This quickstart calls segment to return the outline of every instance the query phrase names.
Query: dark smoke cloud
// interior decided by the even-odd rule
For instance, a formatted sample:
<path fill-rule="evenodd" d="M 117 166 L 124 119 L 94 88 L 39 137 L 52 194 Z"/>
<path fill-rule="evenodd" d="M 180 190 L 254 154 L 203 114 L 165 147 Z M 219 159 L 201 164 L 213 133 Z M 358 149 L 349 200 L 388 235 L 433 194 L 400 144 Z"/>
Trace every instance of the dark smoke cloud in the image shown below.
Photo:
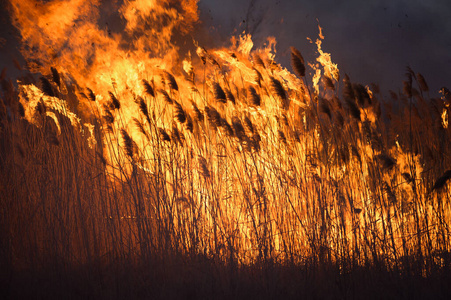
<path fill-rule="evenodd" d="M 373 82 L 380 84 L 382 90 L 399 89 L 407 66 L 424 75 L 435 95 L 442 86 L 451 86 L 451 17 L 451 1 L 447 0 L 424 1 L 416 0 L 372 0 L 364 1 L 358 0 L 346 1 L 326 0 L 306 1 L 284 0 L 234 0 L 230 1 L 202 0 L 200 6 L 206 23 L 224 36 L 245 30 L 253 34 L 256 45 L 261 44 L 267 35 L 276 36 L 278 43 L 276 59 L 289 67 L 289 46 L 296 46 L 311 62 L 315 57 L 315 47 L 307 42 L 306 37 L 316 39 L 318 34 L 317 23 L 318 19 L 325 35 L 323 50 L 332 54 L 332 60 L 337 63 L 342 73 L 348 73 L 352 80 L 366 84 Z"/>

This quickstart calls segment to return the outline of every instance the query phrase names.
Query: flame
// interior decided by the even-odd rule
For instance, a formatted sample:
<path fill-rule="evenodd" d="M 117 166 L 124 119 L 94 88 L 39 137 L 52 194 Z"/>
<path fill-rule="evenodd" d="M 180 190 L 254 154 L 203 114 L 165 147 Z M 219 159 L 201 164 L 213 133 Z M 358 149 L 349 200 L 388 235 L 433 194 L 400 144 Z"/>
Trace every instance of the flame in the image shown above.
<path fill-rule="evenodd" d="M 89 86 L 97 91 L 113 89 L 113 81 L 119 95 L 128 88 L 141 89 L 136 79 L 151 75 L 160 69 L 171 70 L 178 59 L 178 49 L 172 41 L 175 33 L 188 33 L 199 19 L 195 1 L 127 1 L 118 9 L 126 23 L 124 30 L 119 33 L 112 32 L 108 28 L 99 26 L 99 11 L 100 1 L 50 1 L 45 3 L 31 0 L 29 1 L 11 1 L 13 13 L 16 17 L 16 26 L 20 29 L 24 46 L 22 52 L 28 60 L 31 70 L 46 73 L 45 66 L 52 65 L 58 68 L 59 72 L 66 74 L 80 86 Z"/>
<path fill-rule="evenodd" d="M 81 128 L 81 120 L 77 115 L 70 111 L 65 101 L 56 97 L 47 96 L 39 89 L 35 85 L 29 84 L 31 85 L 19 85 L 20 89 L 19 100 L 25 109 L 25 118 L 31 123 L 38 125 L 37 120 L 38 116 L 36 115 L 40 113 L 38 107 L 40 103 L 52 108 L 56 111 L 67 117 L 70 121 L 73 127 L 77 128 Z M 54 119 L 56 125 L 60 128 L 59 124 L 59 122 L 53 112 L 47 111 L 46 110 L 45 114 L 53 119 Z M 61 131 L 59 128 L 59 133 Z"/>
<path fill-rule="evenodd" d="M 39 102 L 51 108 L 46 115 L 53 119 L 61 135 L 61 129 L 56 112 L 68 118 L 73 126 L 83 133 L 91 147 L 106 155 L 108 175 L 126 181 L 141 169 L 150 181 L 160 175 L 163 194 L 183 208 L 175 213 L 175 227 L 184 228 L 182 216 L 192 210 L 205 217 L 200 237 L 211 243 L 213 231 L 220 227 L 224 236 L 236 237 L 242 261 L 247 262 L 262 254 L 261 236 L 265 235 L 275 246 L 271 251 L 281 253 L 285 250 L 283 235 L 289 235 L 294 251 L 302 251 L 319 242 L 312 233 L 329 231 L 329 239 L 319 241 L 337 251 L 336 260 L 348 253 L 338 253 L 339 242 L 330 237 L 365 240 L 355 232 L 363 216 L 377 220 L 393 208 L 384 211 L 374 204 L 389 197 L 392 187 L 404 191 L 409 202 L 415 195 L 411 183 L 407 184 L 400 174 L 421 178 L 421 157 L 403 151 L 399 143 L 384 152 L 371 144 L 380 137 L 375 134 L 378 117 L 373 107 L 363 103 L 354 112 L 359 117 L 341 116 L 333 113 L 342 109 L 333 89 L 340 78 L 338 67 L 321 47 L 324 36 L 319 25 L 319 37 L 315 42 L 319 56 L 312 65 L 314 93 L 310 93 L 304 78 L 299 78 L 276 62 L 276 38 L 269 37 L 265 46 L 255 50 L 251 35 L 245 33 L 230 40 L 230 46 L 208 50 L 195 43 L 183 50 L 179 39 L 191 44 L 191 35 L 200 18 L 196 0 L 168 1 L 146 0 L 125 1 L 116 9 L 124 23 L 120 31 L 115 31 L 100 23 L 101 1 L 62 0 L 58 1 L 10 0 L 16 26 L 20 29 L 23 45 L 22 52 L 31 70 L 50 78 L 49 67 L 54 67 L 62 77 L 61 83 L 52 85 L 56 96 L 47 95 L 35 85 L 19 83 L 21 103 L 25 110 L 25 119 L 40 127 Z M 343 232 L 333 225 L 327 228 L 323 213 L 327 210 L 332 221 L 342 220 Z M 378 172 L 387 192 L 382 194 L 380 187 L 371 185 L 371 178 Z M 180 180 L 191 179 L 192 191 L 182 190 Z M 396 157 L 398 172 L 395 177 L 391 160 L 383 155 Z M 370 101 L 376 101 L 373 92 L 367 87 L 359 91 L 367 94 Z M 388 171 L 376 167 L 378 160 L 385 159 Z M 328 89 L 319 87 L 323 78 L 330 79 Z M 382 232 L 380 223 L 374 222 L 377 234 Z M 95 138 L 96 129 L 102 132 L 101 141 Z M 444 128 L 448 121 L 445 110 L 442 118 Z M 321 207 L 308 204 L 318 198 Z M 77 108 L 67 104 L 74 97 Z M 355 104 L 357 96 L 349 100 L 349 105 Z M 324 222 L 312 222 L 312 215 Z M 394 247 L 401 244 L 398 234 Z"/>
<path fill-rule="evenodd" d="M 448 111 L 445 107 L 441 115 L 442 123 L 443 128 L 446 129 L 448 128 Z"/>
<path fill-rule="evenodd" d="M 334 64 L 331 59 L 331 54 L 329 53 L 323 52 L 322 48 L 321 47 L 324 37 L 322 33 L 322 29 L 318 24 L 319 32 L 320 30 L 319 37 L 316 41 L 317 49 L 319 56 L 316 60 L 324 67 L 324 71 L 326 76 L 334 79 L 338 82 L 339 80 L 339 70 L 337 64 Z"/>
<path fill-rule="evenodd" d="M 316 59 L 319 64 L 308 63 L 309 65 L 315 72 L 312 79 L 312 84 L 315 90 L 316 95 L 320 94 L 319 93 L 319 83 L 322 77 L 322 72 L 327 78 L 334 79 L 336 83 L 340 79 L 338 65 L 332 62 L 331 58 L 331 54 L 323 51 L 322 48 L 322 42 L 325 38 L 322 32 L 322 27 L 318 24 L 319 33 L 318 37 L 315 42 L 317 48 L 318 56 Z M 314 42 L 309 38 L 307 38 L 312 44 Z M 320 65 L 323 69 L 323 73 L 320 67 Z"/>
<path fill-rule="evenodd" d="M 94 106 L 87 101 L 82 102 L 80 109 L 83 114 L 93 114 L 102 115 L 109 98 L 109 91 L 122 103 L 121 122 L 115 122 L 115 129 L 125 125 L 131 131 L 137 131 L 130 127 L 136 108 L 132 100 L 138 95 L 143 95 L 144 90 L 140 80 L 145 79 L 161 83 L 163 70 L 173 70 L 179 62 L 179 49 L 173 41 L 175 34 L 188 34 L 198 20 L 197 1 L 188 0 L 182 1 L 126 1 L 117 9 L 125 23 L 124 30 L 118 33 L 99 25 L 100 16 L 99 11 L 101 5 L 100 1 L 53 1 L 45 2 L 31 0 L 29 1 L 11 1 L 16 26 L 20 29 L 23 43 L 22 53 L 27 60 L 30 70 L 46 74 L 48 66 L 54 66 L 65 79 L 64 84 L 74 84 L 80 87 L 79 92 L 83 94 L 83 88 L 89 88 L 95 92 L 96 102 Z"/>

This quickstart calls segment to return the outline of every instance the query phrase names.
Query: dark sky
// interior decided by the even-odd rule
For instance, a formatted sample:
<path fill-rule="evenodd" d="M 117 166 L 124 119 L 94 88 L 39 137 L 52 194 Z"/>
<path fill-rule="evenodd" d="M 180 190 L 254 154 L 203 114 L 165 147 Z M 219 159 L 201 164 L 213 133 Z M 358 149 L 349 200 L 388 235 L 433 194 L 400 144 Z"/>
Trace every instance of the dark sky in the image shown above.
<path fill-rule="evenodd" d="M 373 82 L 378 83 L 383 91 L 401 89 L 407 65 L 425 77 L 434 96 L 442 86 L 451 87 L 451 0 L 445 0 L 331 0 L 299 1 L 291 0 L 201 0 L 199 4 L 203 20 L 223 36 L 227 36 L 236 29 L 240 32 L 246 29 L 254 35 L 256 44 L 261 43 L 267 35 L 275 36 L 278 42 L 276 60 L 289 67 L 289 46 L 296 46 L 310 62 L 315 59 L 315 47 L 308 42 L 306 38 L 316 39 L 318 35 L 317 22 L 318 18 L 324 34 L 323 50 L 332 54 L 332 61 L 337 63 L 342 74 L 347 73 L 353 81 L 365 84 Z"/>
<path fill-rule="evenodd" d="M 14 66 L 13 60 L 17 59 L 21 56 L 18 52 L 18 45 L 16 38 L 18 33 L 11 25 L 10 19 L 6 7 L 6 0 L 0 0 L 0 72 L 5 68 L 7 68 L 7 72 L 9 76 L 11 76 L 18 73 Z"/>

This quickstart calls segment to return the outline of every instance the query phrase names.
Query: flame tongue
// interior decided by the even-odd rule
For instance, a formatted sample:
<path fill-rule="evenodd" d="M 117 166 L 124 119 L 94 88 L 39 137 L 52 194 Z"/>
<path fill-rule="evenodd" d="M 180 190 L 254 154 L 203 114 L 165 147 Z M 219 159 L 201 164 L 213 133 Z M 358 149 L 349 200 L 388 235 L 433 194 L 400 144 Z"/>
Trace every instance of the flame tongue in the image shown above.
<path fill-rule="evenodd" d="M 45 76 L 41 78 L 42 90 L 33 85 L 20 85 L 19 95 L 23 116 L 38 127 L 55 123 L 48 140 L 58 145 L 57 135 L 63 134 L 62 115 L 69 119 L 101 156 L 107 174 L 122 180 L 139 169 L 159 183 L 150 187 L 149 193 L 159 204 L 161 194 L 167 200 L 191 206 L 194 219 L 202 215 L 200 238 L 213 239 L 211 233 L 223 225 L 232 238 L 224 238 L 222 246 L 237 238 L 244 260 L 263 255 L 267 250 L 282 253 L 285 246 L 278 239 L 286 241 L 309 241 L 309 232 L 327 233 L 329 240 L 320 238 L 320 248 L 349 252 L 339 244 L 329 243 L 343 237 L 367 242 L 350 230 L 341 232 L 339 228 L 357 228 L 363 213 L 375 220 L 386 214 L 374 199 L 388 199 L 395 204 L 392 187 L 399 187 L 414 200 L 415 178 L 421 178 L 422 170 L 419 156 L 405 152 L 396 140 L 396 148 L 384 144 L 378 130 L 376 98 L 368 87 L 352 84 L 346 75 L 344 81 L 345 110 L 337 94 L 339 73 L 329 54 L 322 51 L 323 33 L 316 41 L 319 56 L 311 74 L 314 90 L 307 88 L 304 59 L 296 49 L 292 50 L 294 68 L 299 78 L 274 62 L 275 38 L 269 38 L 265 48 L 254 50 L 250 34 L 232 39 L 232 47 L 209 50 L 197 46 L 196 55 L 180 58 L 176 41 L 178 35 L 189 34 L 198 19 L 197 0 L 172 1 L 138 0 L 112 4 L 124 22 L 121 30 L 112 30 L 100 19 L 101 1 L 59 1 L 11 0 L 11 7 L 24 44 L 23 52 L 32 70 L 53 77 L 53 85 Z M 316 250 L 318 246 L 294 242 L 289 251 L 300 252 L 304 249 Z M 365 185 L 377 171 L 381 174 L 381 187 Z M 78 88 L 77 107 L 71 107 L 70 99 L 75 96 L 69 86 Z M 442 127 L 448 128 L 447 105 L 441 114 Z M 80 119 L 72 110 L 87 114 Z M 397 244 L 406 235 L 396 235 Z M 217 247 L 216 240 L 209 245 L 204 247 Z M 393 249 L 402 248 L 394 242 Z M 150 200 L 147 209 L 153 211 Z M 401 173 L 393 177 L 397 168 Z M 332 222 L 342 222 L 339 227 Z"/>
<path fill-rule="evenodd" d="M 101 1 L 56 0 L 43 3 L 35 0 L 11 0 L 12 13 L 15 17 L 15 24 L 21 31 L 24 46 L 22 51 L 32 70 L 47 75 L 51 66 L 62 74 L 63 84 L 58 84 L 58 94 L 68 98 L 64 82 L 78 86 L 80 94 L 86 93 L 88 97 L 78 97 L 81 103 L 76 109 L 86 114 L 101 118 L 107 123 L 106 127 L 118 131 L 125 128 L 130 133 L 132 138 L 139 142 L 143 138 L 134 125 L 138 106 L 143 110 L 147 104 L 154 115 L 154 125 L 164 129 L 171 127 L 175 116 L 181 116 L 188 111 L 191 102 L 202 110 L 212 104 L 212 99 L 218 98 L 218 91 L 222 90 L 220 103 L 227 104 L 217 107 L 220 113 L 230 115 L 226 118 L 215 118 L 216 125 L 227 131 L 231 116 L 240 110 L 250 113 L 256 118 L 269 118 L 282 110 L 287 110 L 290 104 L 304 108 L 310 95 L 302 82 L 292 74 L 274 62 L 276 40 L 270 36 L 266 48 L 253 50 L 252 36 L 244 34 L 238 38 L 232 38 L 230 48 L 217 49 L 208 51 L 198 46 L 196 52 L 200 59 L 192 60 L 190 55 L 181 62 L 180 50 L 174 41 L 181 35 L 190 33 L 199 18 L 196 0 L 168 1 L 144 0 L 113 2 L 109 20 L 120 20 L 122 28 L 112 31 L 99 13 L 105 9 Z M 332 74 L 334 65 L 330 61 L 330 56 L 322 52 L 318 41 L 318 49 L 326 74 Z M 270 130 L 270 124 L 274 121 L 262 120 L 266 130 Z M 203 70 L 204 77 L 196 77 L 195 70 Z M 112 99 L 116 101 L 119 105 L 111 105 Z M 145 117 L 150 122 L 151 118 L 149 114 Z M 149 88 L 155 92 L 149 94 Z M 230 107 L 229 102 L 236 106 Z"/>
<path fill-rule="evenodd" d="M 40 2 L 33 0 L 12 0 L 11 5 L 15 20 L 15 25 L 20 29 L 24 46 L 22 51 L 32 71 L 47 73 L 46 66 L 55 66 L 61 73 L 69 74 L 80 86 L 95 86 L 96 90 L 111 89 L 111 77 L 115 80 L 120 90 L 130 86 L 132 80 L 144 76 L 143 71 L 146 70 L 148 76 L 156 66 L 169 70 L 173 68 L 178 58 L 177 48 L 172 41 L 176 32 L 187 34 L 198 20 L 197 1 L 190 0 L 180 1 L 125 1 L 118 10 L 119 14 L 115 18 L 125 20 L 125 26 L 120 33 L 111 32 L 107 23 L 100 24 L 99 9 L 101 5 L 100 1 L 85 1 L 81 0 Z"/>

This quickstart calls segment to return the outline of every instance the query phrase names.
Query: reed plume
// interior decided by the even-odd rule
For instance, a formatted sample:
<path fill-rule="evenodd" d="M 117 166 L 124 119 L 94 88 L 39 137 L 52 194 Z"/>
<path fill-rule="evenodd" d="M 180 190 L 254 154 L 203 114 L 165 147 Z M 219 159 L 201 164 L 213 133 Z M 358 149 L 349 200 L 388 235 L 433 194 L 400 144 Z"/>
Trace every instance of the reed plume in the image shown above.
<path fill-rule="evenodd" d="M 381 154 L 375 157 L 381 162 L 382 166 L 383 169 L 392 170 L 396 165 L 396 160 L 392 157 L 386 154 Z"/>
<path fill-rule="evenodd" d="M 164 71 L 163 74 L 164 74 L 164 78 L 167 82 L 170 88 L 170 89 L 178 91 L 178 85 L 173 75 L 170 73 L 166 71 Z"/>
<path fill-rule="evenodd" d="M 225 118 L 221 118 L 221 127 L 225 132 L 227 136 L 232 137 L 234 134 L 234 129 L 233 131 L 232 127 Z"/>
<path fill-rule="evenodd" d="M 259 94 L 257 92 L 254 87 L 250 86 L 247 91 L 248 91 L 248 100 L 250 105 L 256 106 L 260 106 L 261 104 L 261 98 Z"/>
<path fill-rule="evenodd" d="M 226 92 L 225 90 L 227 100 L 233 103 L 234 104 L 236 103 L 235 98 L 235 97 L 231 91 L 227 89 L 226 88 Z"/>
<path fill-rule="evenodd" d="M 154 90 L 150 84 L 147 80 L 143 79 L 142 81 L 145 91 L 149 96 L 154 97 L 155 97 L 155 93 Z"/>
<path fill-rule="evenodd" d="M 333 119 L 332 118 L 332 115 L 330 107 L 330 105 L 327 99 L 323 98 L 321 98 L 319 99 L 320 111 L 324 113 L 328 116 L 329 120 Z"/>
<path fill-rule="evenodd" d="M 124 145 L 124 147 L 126 154 L 129 158 L 133 159 L 134 149 L 134 143 L 132 139 L 128 133 L 125 129 L 121 129 L 120 131 L 121 133 Z"/>
<path fill-rule="evenodd" d="M 207 179 L 208 178 L 210 178 L 210 172 L 208 168 L 206 159 L 202 156 L 199 156 L 198 160 L 199 164 L 200 172 L 203 177 Z"/>
<path fill-rule="evenodd" d="M 163 128 L 158 128 L 159 133 L 162 140 L 165 141 L 170 142 L 171 140 L 170 136 L 167 133 Z"/>
<path fill-rule="evenodd" d="M 192 106 L 196 120 L 200 122 L 202 122 L 204 120 L 204 116 L 202 112 L 199 109 L 194 101 L 191 101 Z"/>
<path fill-rule="evenodd" d="M 417 73 L 416 76 L 420 90 L 424 92 L 428 92 L 429 90 L 429 89 L 428 85 L 426 81 L 422 75 L 423 74 Z"/>
<path fill-rule="evenodd" d="M 300 52 L 295 48 L 293 47 L 291 47 L 291 63 L 292 67 L 295 72 L 300 78 L 305 77 L 305 70 L 304 59 Z"/>
<path fill-rule="evenodd" d="M 250 133 L 254 133 L 255 132 L 255 128 L 252 122 L 247 115 L 246 117 L 245 115 L 244 122 L 245 124 L 247 129 Z"/>
<path fill-rule="evenodd" d="M 88 95 L 87 95 L 89 100 L 93 102 L 94 102 L 96 101 L 96 97 L 94 93 L 90 88 L 86 88 L 87 92 L 88 90 Z"/>
<path fill-rule="evenodd" d="M 140 133 L 141 132 L 148 140 L 150 139 L 148 134 L 144 128 L 144 127 L 141 121 L 135 118 L 133 118 L 133 120 L 135 124 L 135 125 L 138 129 Z"/>
<path fill-rule="evenodd" d="M 150 121 L 150 116 L 148 110 L 147 105 L 142 97 L 138 97 L 138 101 L 139 108 L 142 114 L 145 116 L 148 123 L 148 124 L 152 123 Z"/>
<path fill-rule="evenodd" d="M 289 104 L 286 92 L 282 85 L 280 81 L 271 76 L 270 78 L 271 82 L 271 86 L 273 90 L 273 92 L 277 95 L 281 102 L 281 107 L 284 109 L 288 109 Z"/>
<path fill-rule="evenodd" d="M 119 110 L 121 106 L 119 101 L 113 93 L 109 91 L 109 93 L 108 91 L 110 97 L 111 103 L 111 109 L 114 110 Z"/>
<path fill-rule="evenodd" d="M 215 98 L 218 102 L 225 103 L 227 102 L 227 98 L 225 93 L 221 86 L 217 82 L 213 82 L 213 86 L 214 94 Z"/>
<path fill-rule="evenodd" d="M 185 123 L 186 119 L 186 114 L 183 108 L 180 103 L 176 102 L 178 101 L 173 100 L 173 102 L 175 110 L 175 117 L 181 124 Z"/>
<path fill-rule="evenodd" d="M 222 120 L 221 116 L 217 110 L 214 107 L 210 106 L 206 106 L 204 109 L 207 115 L 209 123 L 214 129 L 216 129 L 221 126 L 222 122 Z"/>
<path fill-rule="evenodd" d="M 165 90 L 161 89 L 160 88 L 159 93 L 161 93 L 163 96 L 163 100 L 167 103 L 171 105 L 172 103 L 173 105 L 173 100 L 170 96 Z"/>
<path fill-rule="evenodd" d="M 179 131 L 175 123 L 174 123 L 172 127 L 172 131 L 171 136 L 172 141 L 173 141 L 178 144 L 183 145 L 185 139 L 183 133 Z"/>
<path fill-rule="evenodd" d="M 104 110 L 102 117 L 108 125 L 109 124 L 113 124 L 114 122 L 114 117 L 110 111 L 108 110 Z"/>
<path fill-rule="evenodd" d="M 355 98 L 354 90 L 349 77 L 346 73 L 343 79 L 344 84 L 343 95 L 345 99 L 346 100 L 354 100 Z"/>
<path fill-rule="evenodd" d="M 192 133 L 194 129 L 194 126 L 192 118 L 190 114 L 186 113 L 186 124 L 185 122 L 186 129 Z"/>
<path fill-rule="evenodd" d="M 435 182 L 432 188 L 432 191 L 439 191 L 444 188 L 447 183 L 450 178 L 451 180 L 451 170 L 448 170 L 444 172 L 443 175 L 438 178 Z"/>
<path fill-rule="evenodd" d="M 331 78 L 325 75 L 322 77 L 323 83 L 326 89 L 331 89 L 329 90 L 335 91 L 335 86 Z"/>
<path fill-rule="evenodd" d="M 348 110 L 353 118 L 357 120 L 357 121 L 361 121 L 361 114 L 360 110 L 354 100 L 350 98 L 345 98 L 345 102 L 347 105 Z"/>
<path fill-rule="evenodd" d="M 52 77 L 54 83 L 57 84 L 58 87 L 61 87 L 61 81 L 60 76 L 57 70 L 53 67 L 51 67 Z"/>
<path fill-rule="evenodd" d="M 247 140 L 247 136 L 245 132 L 244 128 L 239 118 L 235 116 L 233 117 L 232 118 L 232 125 L 235 135 L 239 140 L 241 143 Z"/>
<path fill-rule="evenodd" d="M 254 63 L 258 66 L 264 69 L 266 68 L 266 67 L 263 61 L 260 56 L 256 53 L 255 52 L 253 56 L 254 60 Z"/>
<path fill-rule="evenodd" d="M 52 85 L 51 84 L 48 80 L 48 79 L 42 76 L 40 79 L 42 88 L 42 92 L 46 95 L 52 97 L 54 97 L 55 96 Z"/>
<path fill-rule="evenodd" d="M 355 95 L 357 99 L 358 104 L 363 108 L 366 104 L 371 105 L 371 99 L 366 89 L 363 85 L 359 84 L 353 84 L 353 89 L 355 93 Z"/>
<path fill-rule="evenodd" d="M 407 80 L 409 81 L 403 81 L 403 91 L 404 95 L 405 95 L 409 98 L 413 97 L 412 96 L 412 85 L 411 80 Z"/>

